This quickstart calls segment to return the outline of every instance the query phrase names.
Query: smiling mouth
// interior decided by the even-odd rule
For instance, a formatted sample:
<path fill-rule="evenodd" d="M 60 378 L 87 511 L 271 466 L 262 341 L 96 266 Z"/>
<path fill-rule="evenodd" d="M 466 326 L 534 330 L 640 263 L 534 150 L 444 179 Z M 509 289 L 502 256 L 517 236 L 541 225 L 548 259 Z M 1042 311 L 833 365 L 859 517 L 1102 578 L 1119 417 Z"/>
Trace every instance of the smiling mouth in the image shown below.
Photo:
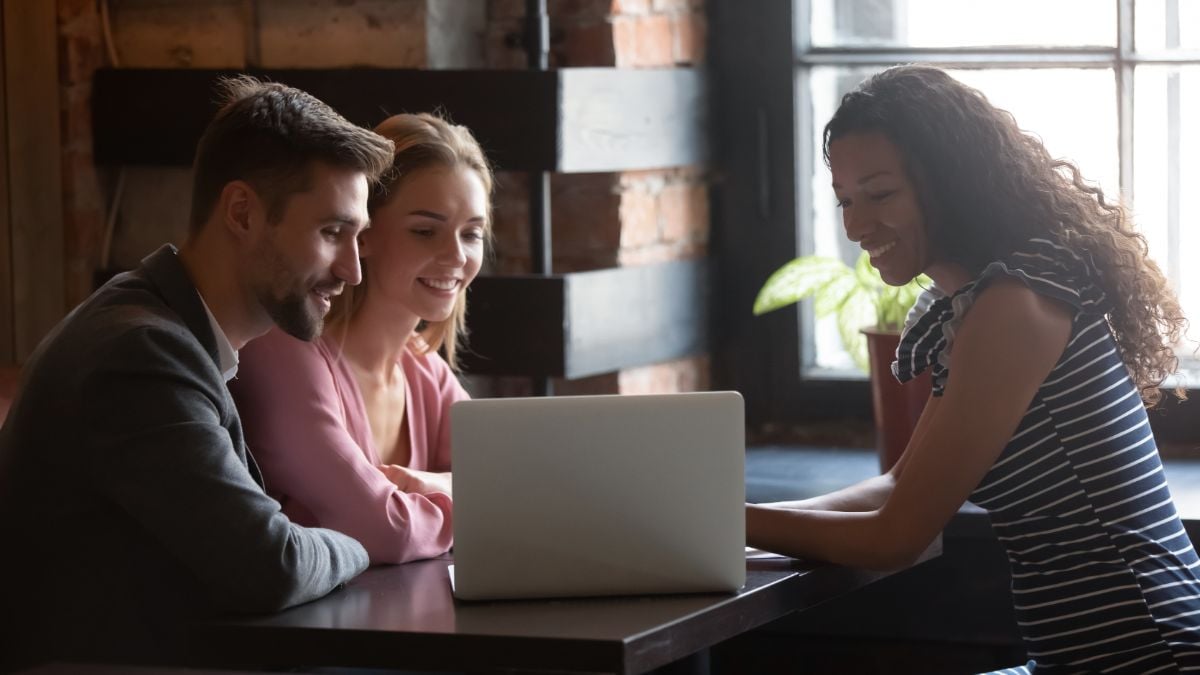
<path fill-rule="evenodd" d="M 866 249 L 867 252 L 870 259 L 875 259 L 883 255 L 895 247 L 897 242 L 893 241 L 892 242 L 871 248 Z"/>
<path fill-rule="evenodd" d="M 312 291 L 313 294 L 327 301 L 331 301 L 336 296 L 340 295 L 343 289 L 341 285 L 336 286 L 330 286 L 314 288 Z"/>
<path fill-rule="evenodd" d="M 435 290 L 444 291 L 451 291 L 457 288 L 461 283 L 461 279 L 442 279 L 420 278 L 417 280 L 423 285 Z"/>

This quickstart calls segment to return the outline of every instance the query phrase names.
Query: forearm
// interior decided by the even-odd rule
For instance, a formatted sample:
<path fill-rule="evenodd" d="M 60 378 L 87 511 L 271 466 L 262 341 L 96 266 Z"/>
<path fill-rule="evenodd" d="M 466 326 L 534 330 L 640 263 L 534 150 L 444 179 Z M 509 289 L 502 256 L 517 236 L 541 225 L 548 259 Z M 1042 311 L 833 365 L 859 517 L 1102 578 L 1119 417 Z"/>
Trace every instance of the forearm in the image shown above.
<path fill-rule="evenodd" d="M 798 558 L 817 560 L 870 569 L 897 569 L 911 564 L 924 549 L 928 541 L 919 546 L 896 535 L 895 528 L 889 528 L 878 511 L 861 511 L 857 512 L 806 510 L 749 505 L 746 512 L 747 544 L 753 547 Z"/>
<path fill-rule="evenodd" d="M 784 509 L 847 512 L 860 512 L 873 511 L 882 507 L 894 488 L 895 482 L 891 474 L 883 474 L 833 492 L 808 499 L 761 504 L 765 506 Z"/>

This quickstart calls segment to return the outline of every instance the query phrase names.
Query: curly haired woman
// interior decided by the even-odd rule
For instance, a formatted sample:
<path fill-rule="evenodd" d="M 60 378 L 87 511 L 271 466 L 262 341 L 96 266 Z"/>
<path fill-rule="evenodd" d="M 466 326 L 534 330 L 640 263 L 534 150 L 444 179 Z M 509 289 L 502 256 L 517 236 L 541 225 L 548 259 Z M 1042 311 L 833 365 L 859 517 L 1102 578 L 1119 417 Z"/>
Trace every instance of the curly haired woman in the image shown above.
<path fill-rule="evenodd" d="M 796 556 L 885 569 L 910 563 L 928 546 L 967 498 L 986 509 L 1010 560 L 1015 608 L 1031 662 L 1010 672 L 1172 672 L 1200 669 L 1200 560 L 1181 524 L 1167 487 L 1145 409 L 1160 399 L 1158 386 L 1178 365 L 1172 348 L 1187 326 L 1179 306 L 1123 208 L 1083 181 L 1072 163 L 1052 158 L 1038 139 L 1021 131 L 1012 116 L 937 68 L 904 65 L 879 73 L 845 96 L 824 134 L 824 151 L 848 238 L 862 246 L 886 282 L 899 285 L 925 272 L 934 282 L 908 320 L 892 370 L 902 382 L 930 368 L 935 388 L 901 461 L 888 473 L 826 496 L 803 501 L 747 506 L 747 532 L 750 545 Z"/>

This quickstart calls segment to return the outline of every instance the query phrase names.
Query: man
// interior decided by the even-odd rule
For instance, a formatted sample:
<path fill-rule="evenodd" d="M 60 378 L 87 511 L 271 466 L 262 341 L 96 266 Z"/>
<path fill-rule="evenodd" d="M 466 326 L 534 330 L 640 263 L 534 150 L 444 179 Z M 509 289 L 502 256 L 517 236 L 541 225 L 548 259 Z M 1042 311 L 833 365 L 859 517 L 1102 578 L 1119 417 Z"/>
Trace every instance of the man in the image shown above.
<path fill-rule="evenodd" d="M 392 163 L 392 142 L 349 123 L 311 95 L 280 85 L 238 78 L 222 82 L 226 102 L 198 143 L 190 231 L 181 251 L 167 245 L 146 258 L 138 269 L 114 278 L 64 319 L 40 345 L 26 366 L 26 378 L 0 435 L 0 610 L 7 624 L 0 632 L 0 669 L 47 659 L 176 660 L 187 657 L 192 624 L 225 611 L 269 612 L 319 597 L 364 570 L 369 559 L 359 543 L 337 532 L 293 525 L 267 495 L 243 440 L 238 414 L 225 386 L 236 370 L 236 350 L 276 324 L 297 337 L 310 340 L 318 334 L 331 297 L 361 280 L 356 236 L 367 226 L 368 187 Z"/>

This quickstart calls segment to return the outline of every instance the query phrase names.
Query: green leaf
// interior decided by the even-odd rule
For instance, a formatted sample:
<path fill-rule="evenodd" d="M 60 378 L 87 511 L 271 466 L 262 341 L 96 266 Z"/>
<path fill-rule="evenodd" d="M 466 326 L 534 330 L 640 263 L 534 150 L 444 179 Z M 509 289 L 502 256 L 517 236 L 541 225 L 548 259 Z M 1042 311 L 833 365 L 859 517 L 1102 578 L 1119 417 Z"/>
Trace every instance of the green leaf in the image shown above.
<path fill-rule="evenodd" d="M 786 263 L 772 274 L 760 290 L 753 307 L 753 314 L 760 315 L 790 305 L 800 300 L 818 293 L 834 280 L 852 274 L 846 265 L 837 259 L 821 256 L 803 256 Z"/>
<path fill-rule="evenodd" d="M 850 295 L 862 291 L 853 274 L 848 273 L 832 279 L 814 295 L 814 313 L 818 318 L 827 316 L 842 309 Z"/>
<path fill-rule="evenodd" d="M 885 283 L 877 270 L 871 265 L 868 253 L 864 250 L 856 261 L 854 272 L 860 284 L 867 289 L 879 289 L 885 286 Z"/>
<path fill-rule="evenodd" d="M 855 291 L 846 298 L 837 314 L 837 327 L 844 347 L 857 367 L 864 372 L 869 371 L 869 363 L 866 340 L 861 331 L 864 327 L 871 326 L 875 318 L 870 289 L 856 286 Z"/>
<path fill-rule="evenodd" d="M 820 256 L 803 256 L 788 262 L 771 275 L 760 291 L 754 305 L 754 314 L 759 315 L 794 303 L 808 297 L 814 297 L 814 312 L 818 318 L 834 314 L 839 335 L 844 347 L 857 367 L 864 371 L 870 369 L 865 336 L 860 332 L 863 328 L 872 327 L 888 330 L 899 330 L 922 289 L 932 283 L 924 274 L 901 287 L 888 286 L 871 263 L 865 250 L 851 268 L 836 258 Z"/>

